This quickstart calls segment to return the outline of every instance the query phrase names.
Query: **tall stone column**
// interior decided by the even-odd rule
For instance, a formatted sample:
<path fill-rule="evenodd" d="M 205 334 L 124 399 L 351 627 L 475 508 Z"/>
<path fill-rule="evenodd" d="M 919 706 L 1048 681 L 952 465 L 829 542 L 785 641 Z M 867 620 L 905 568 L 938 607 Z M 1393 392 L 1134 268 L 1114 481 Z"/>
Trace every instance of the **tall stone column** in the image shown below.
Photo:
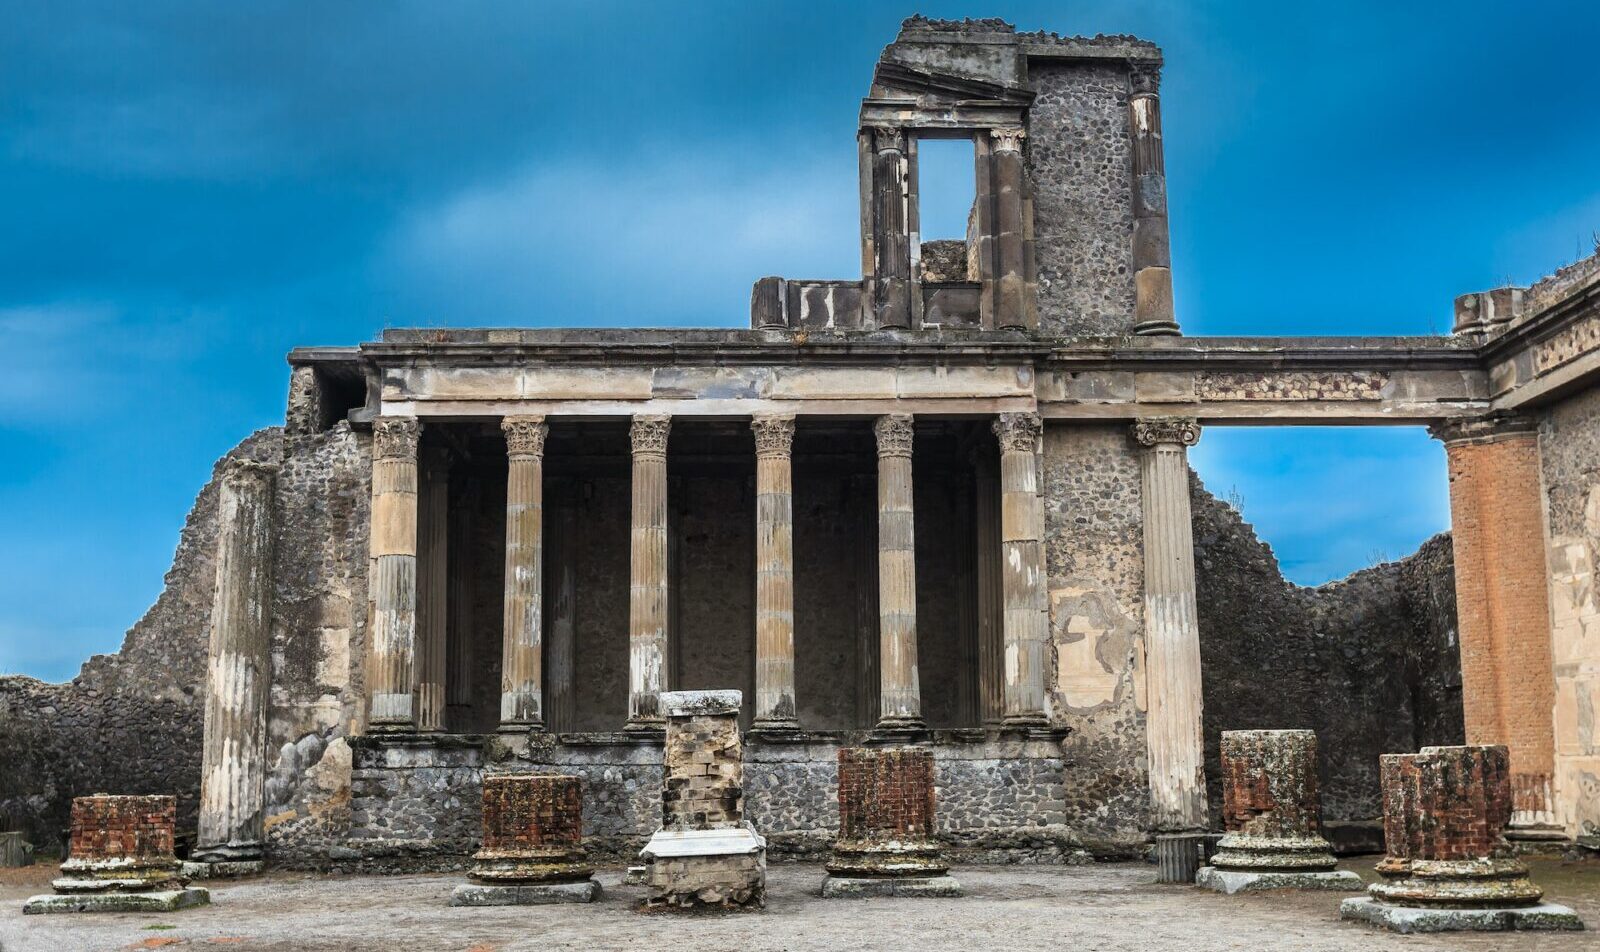
<path fill-rule="evenodd" d="M 1158 833 L 1187 833 L 1205 830 L 1208 820 L 1202 738 L 1201 662 L 1197 619 L 1189 472 L 1185 450 L 1199 441 L 1200 429 L 1194 420 L 1168 418 L 1137 421 L 1133 436 L 1144 449 L 1141 454 L 1145 576 L 1145 650 L 1148 706 L 1146 732 L 1153 826 Z"/>
<path fill-rule="evenodd" d="M 667 659 L 668 610 L 667 447 L 671 421 L 670 416 L 634 416 L 630 432 L 632 447 L 632 512 L 629 631 L 630 657 L 628 730 L 662 730 L 665 722 L 660 705 Z"/>
<path fill-rule="evenodd" d="M 1132 257 L 1135 281 L 1135 333 L 1142 335 L 1177 335 L 1179 331 L 1173 304 L 1164 162 L 1159 96 L 1160 68 L 1157 63 L 1134 66 L 1131 73 L 1130 128 L 1132 138 L 1134 226 Z"/>
<path fill-rule="evenodd" d="M 225 463 L 219 497 L 219 536 L 209 644 L 198 839 L 192 858 L 199 863 L 259 863 L 262 857 L 267 701 L 272 676 L 270 650 L 274 484 L 278 467 L 234 456 Z"/>
<path fill-rule="evenodd" d="M 1572 737 L 1577 734 L 1575 705 L 1558 705 L 1551 639 L 1540 457 L 1536 426 L 1530 419 L 1515 417 L 1437 425 L 1431 432 L 1446 444 L 1466 739 L 1469 744 L 1506 746 L 1509 750 L 1514 808 L 1507 836 L 1524 839 L 1561 838 L 1551 800 L 1556 718 L 1570 717 Z"/>
<path fill-rule="evenodd" d="M 1001 328 L 1028 328 L 1036 325 L 1036 313 L 1028 306 L 1026 279 L 1024 195 L 1025 189 L 1022 149 L 1024 130 L 1019 127 L 990 130 L 992 148 L 990 160 L 994 184 L 997 272 L 996 325 Z"/>
<path fill-rule="evenodd" d="M 450 730 L 461 734 L 469 731 L 473 700 L 476 661 L 473 600 L 474 567 L 470 554 L 474 546 L 475 524 L 481 490 L 477 476 L 463 479 L 460 501 L 450 520 L 448 545 L 450 553 L 448 610 L 450 619 L 447 641 L 446 677 L 447 681 L 447 720 Z"/>
<path fill-rule="evenodd" d="M 753 725 L 756 729 L 791 731 L 799 729 L 796 710 L 794 660 L 794 581 L 791 453 L 794 428 L 794 416 L 762 416 L 752 421 L 756 445 L 757 540 L 756 563 L 756 704 Z"/>
<path fill-rule="evenodd" d="M 507 416 L 501 421 L 508 448 L 507 531 L 505 554 L 501 708 L 499 731 L 508 732 L 544 730 L 542 684 L 543 563 L 542 550 L 543 514 L 542 510 L 543 456 L 547 427 L 542 415 Z"/>
<path fill-rule="evenodd" d="M 917 730 L 923 728 L 917 658 L 915 552 L 912 457 L 914 425 L 910 414 L 892 414 L 879 417 L 875 423 L 879 462 L 878 491 L 879 609 L 880 639 L 880 715 L 877 727 L 881 730 Z"/>
<path fill-rule="evenodd" d="M 1001 446 L 1001 518 L 1004 687 L 1003 692 L 1003 726 L 1011 728 L 1047 727 L 1049 722 L 1045 707 L 1044 666 L 1048 629 L 1046 580 L 1037 459 L 1042 422 L 1036 413 L 1001 413 L 992 426 Z"/>
<path fill-rule="evenodd" d="M 423 455 L 418 502 L 419 509 L 418 530 L 419 535 L 416 691 L 417 729 L 422 732 L 437 732 L 445 729 L 448 608 L 448 573 L 449 541 L 448 533 L 449 457 L 443 450 L 435 450 Z"/>
<path fill-rule="evenodd" d="M 874 273 L 871 290 L 873 312 L 878 326 L 884 328 L 908 328 L 911 320 L 911 294 L 908 175 L 905 129 L 878 127 L 871 130 L 873 150 L 872 177 L 872 236 Z"/>
<path fill-rule="evenodd" d="M 373 493 L 371 525 L 373 628 L 367 679 L 369 729 L 376 732 L 409 731 L 416 729 L 414 679 L 416 654 L 418 450 L 422 425 L 413 418 L 381 417 L 373 421 Z"/>

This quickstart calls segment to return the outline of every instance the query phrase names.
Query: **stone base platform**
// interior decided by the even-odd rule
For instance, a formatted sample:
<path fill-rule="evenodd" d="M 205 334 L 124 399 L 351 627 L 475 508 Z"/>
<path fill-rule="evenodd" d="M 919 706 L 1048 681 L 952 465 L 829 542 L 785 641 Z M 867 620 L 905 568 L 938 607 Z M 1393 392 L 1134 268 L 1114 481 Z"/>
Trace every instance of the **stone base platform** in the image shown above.
<path fill-rule="evenodd" d="M 186 861 L 181 864 L 180 871 L 184 877 L 192 880 L 225 879 L 259 875 L 265 871 L 265 860 L 233 860 L 231 861 L 203 862 Z"/>
<path fill-rule="evenodd" d="M 561 883 L 489 884 L 465 884 L 457 886 L 451 894 L 450 906 L 482 906 L 537 905 L 560 903 L 592 903 L 602 896 L 601 884 L 591 879 L 578 882 Z"/>
<path fill-rule="evenodd" d="M 1585 929 L 1584 925 L 1572 909 L 1554 903 L 1514 908 L 1429 908 L 1396 906 L 1367 897 L 1356 897 L 1343 900 L 1340 909 L 1340 919 L 1367 922 L 1402 934 L 1456 931 L 1573 931 Z"/>
<path fill-rule="evenodd" d="M 1356 873 L 1347 871 L 1251 871 L 1220 869 L 1208 866 L 1199 870 L 1195 880 L 1197 886 L 1231 895 L 1237 893 L 1276 890 L 1314 890 L 1363 892 L 1367 886 Z"/>
<path fill-rule="evenodd" d="M 47 894 L 29 898 L 23 908 L 24 914 L 75 913 L 92 912 L 168 912 L 210 904 L 210 895 L 207 889 L 199 887 L 189 887 L 184 889 L 137 892 L 88 892 L 73 894 Z"/>
<path fill-rule="evenodd" d="M 923 877 L 852 877 L 829 874 L 824 880 L 821 891 L 822 898 L 920 897 L 953 898 L 962 896 L 963 892 L 959 882 L 953 877 L 947 875 Z"/>

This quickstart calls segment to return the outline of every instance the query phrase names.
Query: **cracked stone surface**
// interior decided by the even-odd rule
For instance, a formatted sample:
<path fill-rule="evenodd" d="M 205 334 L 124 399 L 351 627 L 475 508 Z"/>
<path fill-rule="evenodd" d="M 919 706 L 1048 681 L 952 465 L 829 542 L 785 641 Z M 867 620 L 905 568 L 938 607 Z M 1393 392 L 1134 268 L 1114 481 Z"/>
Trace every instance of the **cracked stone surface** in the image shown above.
<path fill-rule="evenodd" d="M 667 916 L 637 912 L 644 888 L 620 885 L 621 868 L 602 870 L 603 897 L 595 903 L 518 907 L 452 908 L 447 903 L 460 875 L 346 876 L 271 873 L 259 880 L 217 883 L 210 906 L 172 915 L 21 916 L 21 902 L 48 881 L 49 868 L 0 871 L 0 943 L 8 952 L 65 949 L 120 949 L 156 937 L 176 939 L 168 948 L 259 950 L 391 950 L 399 938 L 407 948 L 513 952 L 554 949 L 694 948 L 703 952 L 831 952 L 846 948 L 948 952 L 1004 947 L 1008 950 L 1092 949 L 1103 952 L 1269 949 L 1286 952 L 1587 949 L 1600 947 L 1597 933 L 1401 936 L 1338 919 L 1341 894 L 1286 892 L 1227 896 L 1195 888 L 1156 886 L 1154 867 L 1143 864 L 1103 864 L 1086 867 L 961 866 L 956 871 L 967 895 L 959 899 L 867 898 L 844 904 L 818 896 L 824 873 L 818 864 L 771 866 L 767 909 L 754 913 Z M 1572 907 L 1590 923 L 1600 922 L 1600 865 L 1539 860 L 1535 873 L 1555 901 Z M 1371 858 L 1343 865 L 1370 879 Z M 151 924 L 175 926 L 150 932 Z"/>

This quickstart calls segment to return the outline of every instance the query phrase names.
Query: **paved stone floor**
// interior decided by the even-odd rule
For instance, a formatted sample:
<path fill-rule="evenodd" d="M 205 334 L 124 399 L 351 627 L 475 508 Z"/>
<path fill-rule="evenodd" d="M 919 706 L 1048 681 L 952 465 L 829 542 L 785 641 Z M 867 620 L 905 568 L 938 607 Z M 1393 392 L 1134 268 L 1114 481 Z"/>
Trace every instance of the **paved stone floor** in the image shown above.
<path fill-rule="evenodd" d="M 345 877 L 275 874 L 254 882 L 216 885 L 211 907 L 167 915 L 20 915 L 24 898 L 47 888 L 51 867 L 0 871 L 0 947 L 4 952 L 145 949 L 204 950 L 460 950 L 466 952 L 563 949 L 721 952 L 897 950 L 971 952 L 1006 949 L 1084 952 L 1244 950 L 1248 952 L 1310 952 L 1314 950 L 1539 950 L 1600 949 L 1600 931 L 1558 935 L 1400 937 L 1337 921 L 1338 893 L 1225 896 L 1193 888 L 1155 886 L 1149 865 L 1105 864 L 1086 867 L 957 867 L 968 896 L 958 899 L 823 900 L 817 895 L 823 872 L 816 866 L 775 865 L 770 869 L 768 909 L 758 913 L 692 915 L 635 912 L 642 889 L 618 886 L 618 870 L 601 873 L 607 896 L 595 905 L 453 908 L 446 903 L 460 876 Z M 1540 861 L 1535 874 L 1554 900 L 1573 905 L 1592 927 L 1600 927 L 1600 865 Z M 1350 865 L 1369 875 L 1370 860 Z"/>

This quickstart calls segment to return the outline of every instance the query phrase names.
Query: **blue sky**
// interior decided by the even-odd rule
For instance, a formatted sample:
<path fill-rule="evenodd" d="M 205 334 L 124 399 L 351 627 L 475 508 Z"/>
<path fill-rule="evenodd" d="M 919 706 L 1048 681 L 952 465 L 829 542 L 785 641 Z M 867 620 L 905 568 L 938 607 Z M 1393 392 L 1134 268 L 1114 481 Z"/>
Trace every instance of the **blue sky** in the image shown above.
<path fill-rule="evenodd" d="M 395 3 L 379 4 L 2 2 L 0 71 L 0 669 L 65 679 L 90 653 L 111 651 L 158 592 L 184 515 L 216 458 L 254 429 L 281 421 L 290 346 L 356 343 L 391 325 L 741 325 L 756 276 L 846 277 L 857 274 L 854 115 L 878 51 L 907 14 L 1004 16 L 1026 30 L 1139 33 L 1165 46 L 1164 106 L 1177 302 L 1186 331 L 1201 334 L 1425 333 L 1447 329 L 1453 295 L 1511 280 L 1526 282 L 1577 256 L 1600 226 L 1598 14 L 1579 3 L 926 3 Z M 1294 580 L 1313 583 L 1344 575 L 1381 553 L 1397 557 L 1448 523 L 1441 451 L 1417 430 L 1210 430 L 1193 458 L 1215 492 L 1236 492 Z"/>

